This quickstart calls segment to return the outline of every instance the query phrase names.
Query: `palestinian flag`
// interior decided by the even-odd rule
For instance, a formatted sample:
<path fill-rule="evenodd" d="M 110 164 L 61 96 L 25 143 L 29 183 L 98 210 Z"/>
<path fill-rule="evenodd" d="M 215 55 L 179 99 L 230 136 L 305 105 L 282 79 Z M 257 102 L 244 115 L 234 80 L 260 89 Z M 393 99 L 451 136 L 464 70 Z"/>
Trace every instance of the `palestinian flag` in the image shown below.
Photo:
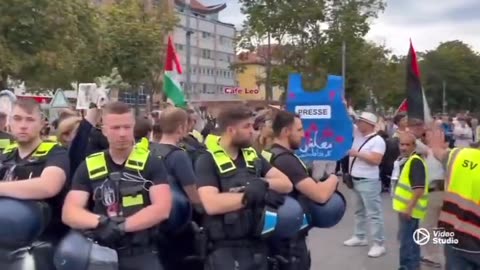
<path fill-rule="evenodd" d="M 164 78 L 163 82 L 164 86 L 164 94 L 175 106 L 180 107 L 186 107 L 186 102 L 184 92 L 179 83 L 176 79 L 176 75 L 181 74 L 183 72 L 179 58 L 176 52 L 174 44 L 171 37 L 169 37 L 168 40 L 166 56 Z"/>
<path fill-rule="evenodd" d="M 410 42 L 410 47 L 409 52 L 407 58 L 407 67 L 406 90 L 406 94 L 407 98 L 402 103 L 397 111 L 406 111 L 409 119 L 415 119 L 422 120 L 427 123 L 432 121 L 431 113 L 421 84 L 420 75 L 420 70 L 418 64 L 417 56 L 415 50 L 411 41 Z"/>

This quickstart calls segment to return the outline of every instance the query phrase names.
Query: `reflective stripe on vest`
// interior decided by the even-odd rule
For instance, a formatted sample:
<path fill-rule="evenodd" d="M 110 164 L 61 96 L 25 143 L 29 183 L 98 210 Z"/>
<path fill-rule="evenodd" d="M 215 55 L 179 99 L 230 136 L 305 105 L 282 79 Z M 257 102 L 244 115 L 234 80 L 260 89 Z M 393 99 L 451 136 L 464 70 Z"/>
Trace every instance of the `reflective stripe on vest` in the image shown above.
<path fill-rule="evenodd" d="M 136 146 L 148 150 L 150 146 L 150 143 L 148 139 L 144 137 L 142 138 L 141 138 L 139 142 L 137 142 Z"/>
<path fill-rule="evenodd" d="M 38 158 L 46 156 L 57 144 L 58 143 L 50 142 L 42 142 L 31 156 L 33 158 Z M 18 145 L 16 143 L 8 145 L 3 151 L 3 154 L 7 154 L 12 152 L 16 150 L 18 147 Z"/>
<path fill-rule="evenodd" d="M 100 152 L 91 155 L 86 158 L 86 164 L 90 180 L 97 180 L 105 178 L 108 174 L 108 170 L 106 161 L 105 156 L 105 152 Z M 136 171 L 143 171 L 149 156 L 150 151 L 146 150 L 141 147 L 135 147 L 130 154 L 125 164 L 126 168 Z"/>
<path fill-rule="evenodd" d="M 444 201 L 439 219 L 439 223 L 446 223 L 443 225 L 450 225 L 453 230 L 459 232 L 472 236 L 480 243 L 480 165 L 480 149 L 464 148 L 462 149 L 455 149 L 450 152 L 446 175 L 446 191 L 444 197 Z M 479 247 L 464 247 L 466 249 Z"/>
<path fill-rule="evenodd" d="M 11 144 L 11 143 L 10 139 L 0 139 L 0 150 L 3 150 L 4 149 Z"/>
<path fill-rule="evenodd" d="M 211 134 L 208 134 L 205 140 L 205 144 L 208 150 L 209 149 L 215 149 L 218 144 L 218 140 L 220 139 L 220 136 L 215 135 Z"/>
<path fill-rule="evenodd" d="M 188 134 L 192 135 L 198 142 L 203 143 L 204 139 L 202 134 L 196 130 L 194 130 Z"/>
<path fill-rule="evenodd" d="M 398 212 L 404 212 L 407 210 L 409 202 L 410 202 L 414 195 L 414 191 L 411 187 L 409 178 L 411 167 L 412 162 L 414 159 L 418 159 L 423 163 L 425 170 L 426 175 L 427 173 L 427 169 L 426 165 L 424 161 L 421 157 L 415 154 L 408 159 L 403 168 L 398 182 L 395 189 L 394 196 L 392 201 L 393 205 L 393 209 Z M 423 219 L 425 215 L 427 209 L 428 199 L 428 181 L 425 181 L 424 193 L 418 200 L 412 212 L 412 217 L 419 219 Z M 428 179 L 428 174 L 425 178 Z"/>
<path fill-rule="evenodd" d="M 219 171 L 220 175 L 224 175 L 232 172 L 236 170 L 236 166 L 232 160 L 225 151 L 220 145 L 216 144 L 212 145 L 213 149 L 208 149 L 208 151 L 212 156 L 216 164 Z M 246 167 L 250 169 L 255 169 L 255 161 L 258 157 L 256 151 L 253 147 L 252 147 L 242 149 L 242 154 L 245 161 Z"/>

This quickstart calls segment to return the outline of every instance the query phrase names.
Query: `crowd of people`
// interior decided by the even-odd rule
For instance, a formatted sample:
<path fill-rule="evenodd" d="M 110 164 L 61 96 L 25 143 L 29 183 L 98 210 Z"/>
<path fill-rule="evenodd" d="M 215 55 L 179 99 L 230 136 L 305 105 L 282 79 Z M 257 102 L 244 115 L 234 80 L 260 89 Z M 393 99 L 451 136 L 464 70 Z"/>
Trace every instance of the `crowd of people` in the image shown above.
<path fill-rule="evenodd" d="M 39 105 L 32 99 L 17 100 L 9 117 L 9 133 L 5 132 L 6 115 L 0 115 L 1 141 L 0 225 L 9 224 L 14 233 L 0 236 L 0 268 L 8 270 L 26 270 L 25 257 L 32 256 L 37 270 L 92 270 L 101 265 L 110 269 L 131 270 L 137 269 L 282 270 L 308 270 L 312 266 L 307 240 L 311 227 L 327 228 L 336 225 L 346 209 L 335 210 L 337 219 L 329 222 L 325 215 L 317 221 L 313 208 L 344 200 L 337 187 L 343 181 L 354 197 L 355 219 L 352 237 L 344 242 L 345 247 L 367 246 L 370 227 L 371 241 L 368 256 L 376 259 L 386 253 L 381 190 L 390 190 L 392 197 L 392 209 L 399 213 L 399 269 L 418 270 L 421 261 L 435 267 L 440 267 L 438 246 L 427 245 L 422 258 L 419 246 L 413 240 L 414 231 L 421 226 L 434 230 L 438 222 L 457 236 L 461 242 L 445 247 L 446 270 L 479 269 L 480 239 L 478 235 L 480 213 L 477 171 L 478 150 L 466 146 L 476 139 L 461 116 L 452 121 L 437 122 L 429 126 L 421 120 L 399 115 L 383 127 L 375 114 L 365 112 L 356 117 L 352 148 L 337 167 L 318 163 L 306 164 L 294 154 L 304 139 L 302 120 L 298 115 L 278 109 L 251 109 L 244 106 L 230 106 L 221 110 L 215 117 L 189 109 L 170 107 L 137 119 L 128 104 L 117 102 L 95 105 L 82 116 L 74 112 L 63 112 L 48 128 L 44 124 L 44 118 Z M 268 222 L 269 213 L 278 212 L 279 216 L 282 208 L 290 215 L 301 222 L 286 222 L 282 231 Z M 452 139 L 458 147 L 449 150 Z M 471 119 L 474 130 L 477 123 Z"/>

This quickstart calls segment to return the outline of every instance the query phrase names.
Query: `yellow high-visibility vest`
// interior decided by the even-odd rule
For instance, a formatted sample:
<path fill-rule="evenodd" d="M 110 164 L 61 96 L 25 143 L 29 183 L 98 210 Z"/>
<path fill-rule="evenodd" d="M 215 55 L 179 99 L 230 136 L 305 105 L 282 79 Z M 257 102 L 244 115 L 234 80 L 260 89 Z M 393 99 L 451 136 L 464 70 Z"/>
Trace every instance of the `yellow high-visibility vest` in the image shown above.
<path fill-rule="evenodd" d="M 412 162 L 413 160 L 418 159 L 423 163 L 425 170 L 426 177 L 425 182 L 424 194 L 419 198 L 412 212 L 412 217 L 418 219 L 423 219 L 425 215 L 427 209 L 428 201 L 428 176 L 427 174 L 428 172 L 426 164 L 423 158 L 417 154 L 413 154 L 405 163 L 396 186 L 392 203 L 393 203 L 393 209 L 398 212 L 405 212 L 407 209 L 410 201 L 413 197 L 414 193 L 410 183 L 410 176 L 409 178 Z"/>

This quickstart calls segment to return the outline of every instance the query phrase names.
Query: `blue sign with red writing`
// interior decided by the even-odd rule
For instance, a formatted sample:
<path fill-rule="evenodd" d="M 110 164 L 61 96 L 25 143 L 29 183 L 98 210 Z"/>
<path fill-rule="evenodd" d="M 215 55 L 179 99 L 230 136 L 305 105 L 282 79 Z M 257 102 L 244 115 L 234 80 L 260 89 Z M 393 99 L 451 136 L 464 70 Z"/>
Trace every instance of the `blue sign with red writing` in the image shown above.
<path fill-rule="evenodd" d="M 300 148 L 296 153 L 300 158 L 306 161 L 323 160 L 327 160 L 331 161 L 343 158 L 351 148 L 353 139 L 353 124 L 343 100 L 344 93 L 342 77 L 330 75 L 328 76 L 327 83 L 325 88 L 317 91 L 306 91 L 303 87 L 301 74 L 290 74 L 289 79 L 286 106 L 288 111 L 296 113 L 301 117 L 305 133 L 305 137 Z"/>

